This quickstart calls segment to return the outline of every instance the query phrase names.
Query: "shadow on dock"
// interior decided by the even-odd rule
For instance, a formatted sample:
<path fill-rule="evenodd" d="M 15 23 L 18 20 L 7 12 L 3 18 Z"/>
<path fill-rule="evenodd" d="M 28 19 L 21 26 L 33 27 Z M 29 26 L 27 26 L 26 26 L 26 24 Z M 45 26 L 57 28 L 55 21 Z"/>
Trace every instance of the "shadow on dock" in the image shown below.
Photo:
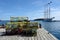
<path fill-rule="evenodd" d="M 14 33 L 16 34 L 10 33 L 6 34 L 6 32 L 2 32 L 2 34 L 0 36 L 12 36 L 16 35 L 17 37 L 17 35 L 23 37 L 31 37 L 36 36 L 36 34 L 34 35 L 31 33 L 28 34 L 24 33 L 19 33 L 21 34 Z M 1 33 L 1 32 L 0 31 L 0 33 Z"/>

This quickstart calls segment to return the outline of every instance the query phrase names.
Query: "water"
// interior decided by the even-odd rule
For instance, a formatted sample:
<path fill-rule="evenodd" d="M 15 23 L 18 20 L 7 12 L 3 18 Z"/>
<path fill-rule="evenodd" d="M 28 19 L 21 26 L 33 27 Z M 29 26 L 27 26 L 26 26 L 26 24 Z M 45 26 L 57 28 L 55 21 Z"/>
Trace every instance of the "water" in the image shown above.
<path fill-rule="evenodd" d="M 56 37 L 60 40 L 60 22 L 47 22 L 39 21 L 37 22 L 41 23 L 43 28 L 44 28 Z M 0 25 L 3 24 L 7 23 L 5 22 L 10 22 L 8 21 L 2 21 L 1 23 L 0 21 Z"/>
<path fill-rule="evenodd" d="M 60 22 L 39 22 L 41 23 L 43 28 L 44 28 L 56 37 L 60 40 Z"/>
<path fill-rule="evenodd" d="M 3 24 L 7 24 L 5 23 L 9 22 L 9 20 L 4 20 L 0 21 L 0 26 Z"/>

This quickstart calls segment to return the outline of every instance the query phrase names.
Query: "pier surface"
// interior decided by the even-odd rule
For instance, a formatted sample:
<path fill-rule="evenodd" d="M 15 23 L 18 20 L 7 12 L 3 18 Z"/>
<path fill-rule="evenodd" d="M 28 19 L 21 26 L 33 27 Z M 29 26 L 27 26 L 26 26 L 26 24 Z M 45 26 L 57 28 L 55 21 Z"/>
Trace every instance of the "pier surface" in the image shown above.
<path fill-rule="evenodd" d="M 0 40 L 59 40 L 57 38 L 52 35 L 53 34 L 48 33 L 48 31 L 47 31 L 43 28 L 39 28 L 37 31 L 37 36 L 33 37 L 23 37 L 19 35 L 7 36 L 0 36 Z M 1 29 L 0 28 L 0 33 L 3 31 L 5 30 Z M 0 34 L 0 35 L 1 35 L 2 34 Z"/>

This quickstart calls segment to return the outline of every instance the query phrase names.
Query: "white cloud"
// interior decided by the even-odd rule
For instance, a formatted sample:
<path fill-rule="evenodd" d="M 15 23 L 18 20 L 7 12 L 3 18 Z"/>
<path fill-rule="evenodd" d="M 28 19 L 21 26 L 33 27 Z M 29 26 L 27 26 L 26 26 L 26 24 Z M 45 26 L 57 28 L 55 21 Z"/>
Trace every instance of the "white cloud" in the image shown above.
<path fill-rule="evenodd" d="M 56 18 L 54 19 L 56 20 L 60 20 L 60 9 L 58 8 L 52 8 L 51 11 L 51 16 Z"/>
<path fill-rule="evenodd" d="M 27 15 L 30 19 L 42 18 L 45 16 L 43 15 L 43 13 L 44 15 L 43 10 L 34 10 L 36 11 L 28 12 Z"/>
<path fill-rule="evenodd" d="M 33 4 L 31 5 L 40 6 L 42 7 L 44 4 L 42 0 L 38 0 L 31 3 Z"/>
<path fill-rule="evenodd" d="M 28 17 L 30 17 L 30 19 L 42 18 L 44 18 L 44 10 L 37 10 L 35 11 L 34 11 L 27 13 Z M 51 17 L 55 17 L 56 20 L 60 20 L 60 9 L 58 8 L 51 8 Z"/>

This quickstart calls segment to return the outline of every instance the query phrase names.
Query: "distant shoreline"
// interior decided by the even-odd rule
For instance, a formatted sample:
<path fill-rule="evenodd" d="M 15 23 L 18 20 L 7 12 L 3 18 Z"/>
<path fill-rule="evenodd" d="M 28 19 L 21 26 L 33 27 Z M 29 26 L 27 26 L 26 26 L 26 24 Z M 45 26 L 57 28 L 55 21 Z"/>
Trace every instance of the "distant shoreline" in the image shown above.
<path fill-rule="evenodd" d="M 60 22 L 60 20 L 53 20 L 53 22 Z"/>
<path fill-rule="evenodd" d="M 60 22 L 60 20 L 53 20 L 51 21 L 50 22 L 52 22 Z M 4 21 L 2 22 L 6 21 L 4 22 L 9 22 L 11 20 L 1 20 L 0 22 Z M 29 20 L 32 21 L 43 21 L 45 20 Z M 45 21 L 48 23 L 49 21 Z"/>

